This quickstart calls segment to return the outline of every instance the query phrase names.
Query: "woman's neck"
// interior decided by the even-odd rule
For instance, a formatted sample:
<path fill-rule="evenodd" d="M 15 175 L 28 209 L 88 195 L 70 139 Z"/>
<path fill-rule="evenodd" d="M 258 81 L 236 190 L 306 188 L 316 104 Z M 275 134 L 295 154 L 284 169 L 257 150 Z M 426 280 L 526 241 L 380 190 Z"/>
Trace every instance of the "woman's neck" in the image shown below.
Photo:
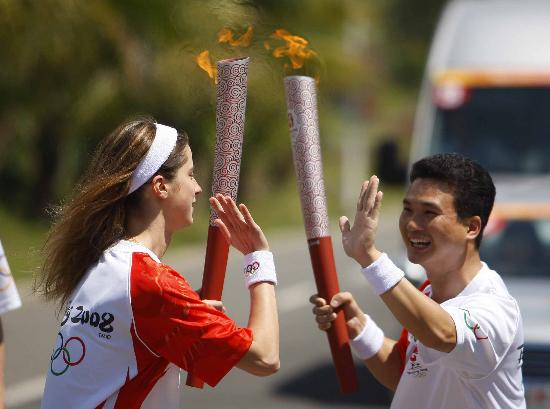
<path fill-rule="evenodd" d="M 165 221 L 162 212 L 158 211 L 153 217 L 138 217 L 141 215 L 135 215 L 129 218 L 127 226 L 127 232 L 126 239 L 140 244 L 146 247 L 155 253 L 159 259 L 163 257 L 170 243 L 172 234 L 167 231 Z"/>
<path fill-rule="evenodd" d="M 147 230 L 139 234 L 127 238 L 128 240 L 139 244 L 149 249 L 156 254 L 159 259 L 163 257 L 168 247 L 169 242 L 163 234 L 158 237 L 154 237 L 157 236 L 148 230 Z"/>

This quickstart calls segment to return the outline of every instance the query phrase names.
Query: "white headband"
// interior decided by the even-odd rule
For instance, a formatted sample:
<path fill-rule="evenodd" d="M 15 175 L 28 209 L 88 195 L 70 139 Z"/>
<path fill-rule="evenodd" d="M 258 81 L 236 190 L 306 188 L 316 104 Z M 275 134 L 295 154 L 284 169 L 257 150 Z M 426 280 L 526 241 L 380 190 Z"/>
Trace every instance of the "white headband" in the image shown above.
<path fill-rule="evenodd" d="M 128 194 L 132 193 L 140 187 L 151 178 L 168 158 L 173 149 L 176 144 L 177 138 L 177 132 L 174 128 L 161 124 L 155 123 L 156 129 L 154 140 L 145 156 L 141 160 L 133 174 L 130 187 Z"/>

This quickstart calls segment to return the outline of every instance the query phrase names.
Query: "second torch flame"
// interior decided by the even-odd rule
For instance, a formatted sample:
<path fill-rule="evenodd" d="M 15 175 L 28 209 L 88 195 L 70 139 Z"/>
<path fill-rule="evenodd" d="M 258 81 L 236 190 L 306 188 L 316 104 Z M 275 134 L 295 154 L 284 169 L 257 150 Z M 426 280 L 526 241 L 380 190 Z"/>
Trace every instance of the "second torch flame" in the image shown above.
<path fill-rule="evenodd" d="M 273 48 L 272 55 L 277 58 L 288 58 L 288 62 L 284 62 L 284 69 L 287 75 L 298 75 L 300 69 L 300 73 L 314 78 L 318 85 L 320 78 L 320 65 L 319 55 L 315 51 L 308 48 L 310 42 L 302 37 L 292 34 L 285 29 L 279 28 L 270 35 L 271 39 L 284 41 L 284 45 L 274 46 L 268 41 L 264 41 L 264 46 L 268 51 Z"/>
<path fill-rule="evenodd" d="M 276 30 L 271 36 L 273 38 L 285 41 L 286 45 L 277 47 L 273 51 L 273 56 L 279 58 L 287 56 L 290 60 L 292 69 L 297 69 L 302 68 L 307 60 L 317 56 L 316 52 L 307 48 L 309 42 L 305 38 L 295 35 L 293 35 L 286 30 L 281 28 Z M 265 47 L 268 48 L 269 44 Z"/>

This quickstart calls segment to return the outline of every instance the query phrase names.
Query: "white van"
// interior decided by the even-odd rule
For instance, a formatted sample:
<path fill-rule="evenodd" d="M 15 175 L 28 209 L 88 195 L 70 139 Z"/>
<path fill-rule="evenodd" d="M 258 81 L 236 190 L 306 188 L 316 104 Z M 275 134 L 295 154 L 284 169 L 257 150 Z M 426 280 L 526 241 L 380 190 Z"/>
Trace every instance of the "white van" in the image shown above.
<path fill-rule="evenodd" d="M 481 251 L 482 258 L 502 275 L 511 293 L 518 299 L 524 320 L 526 341 L 523 369 L 529 408 L 550 408 L 550 0 L 456 0 L 448 3 L 439 21 L 430 52 L 417 109 L 410 157 L 411 163 L 427 155 L 440 152 L 458 152 L 478 161 L 491 172 L 497 189 L 495 206 L 485 233 Z M 409 263 L 405 268 L 410 277 L 420 279 L 421 269 Z"/>

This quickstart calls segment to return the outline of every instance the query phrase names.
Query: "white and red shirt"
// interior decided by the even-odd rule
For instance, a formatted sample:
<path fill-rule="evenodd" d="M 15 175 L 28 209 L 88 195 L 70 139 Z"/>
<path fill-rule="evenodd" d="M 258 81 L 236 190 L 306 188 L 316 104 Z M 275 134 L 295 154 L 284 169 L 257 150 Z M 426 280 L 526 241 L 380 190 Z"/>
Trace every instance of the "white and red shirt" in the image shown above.
<path fill-rule="evenodd" d="M 14 281 L 1 241 L 0 243 L 0 315 L 12 310 L 19 308 L 21 305 L 21 300 Z"/>
<path fill-rule="evenodd" d="M 451 316 L 455 323 L 457 338 L 456 347 L 449 353 L 442 352 L 426 347 L 404 329 L 397 345 L 402 355 L 403 371 L 391 405 L 392 409 L 419 409 L 434 408 L 457 409 L 526 409 L 521 370 L 524 338 L 522 320 L 517 302 L 508 292 L 500 276 L 483 263 L 483 267 L 462 292 L 455 297 L 440 304 Z M 426 282 L 422 292 L 431 297 L 431 286 Z"/>
<path fill-rule="evenodd" d="M 113 409 L 151 408 L 176 409 L 180 407 L 180 368 L 192 373 L 210 385 L 215 386 L 241 359 L 248 350 L 252 341 L 252 331 L 247 328 L 238 328 L 233 321 L 224 314 L 203 303 L 184 278 L 169 266 L 162 264 L 154 253 L 141 245 L 123 240 L 105 251 L 97 264 L 89 270 L 71 296 L 61 323 L 52 354 L 41 408 Z"/>

